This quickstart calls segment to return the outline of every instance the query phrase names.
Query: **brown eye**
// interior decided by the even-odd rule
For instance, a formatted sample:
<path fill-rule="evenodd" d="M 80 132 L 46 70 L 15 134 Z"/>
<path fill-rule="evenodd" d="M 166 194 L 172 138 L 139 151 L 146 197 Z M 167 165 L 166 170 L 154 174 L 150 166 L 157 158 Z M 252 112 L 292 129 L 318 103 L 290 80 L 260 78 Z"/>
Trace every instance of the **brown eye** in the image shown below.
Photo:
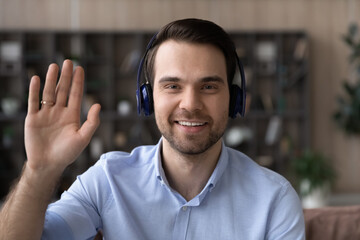
<path fill-rule="evenodd" d="M 178 89 L 178 86 L 174 84 L 166 86 L 166 88 L 171 89 Z"/>
<path fill-rule="evenodd" d="M 202 88 L 205 89 L 215 89 L 215 87 L 211 85 L 206 85 Z"/>

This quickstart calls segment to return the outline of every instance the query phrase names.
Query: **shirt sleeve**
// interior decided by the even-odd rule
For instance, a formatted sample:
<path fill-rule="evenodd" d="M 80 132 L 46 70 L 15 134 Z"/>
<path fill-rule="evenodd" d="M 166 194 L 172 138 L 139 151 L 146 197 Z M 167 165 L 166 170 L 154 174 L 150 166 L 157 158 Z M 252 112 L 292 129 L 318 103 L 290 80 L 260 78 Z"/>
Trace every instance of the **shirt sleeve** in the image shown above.
<path fill-rule="evenodd" d="M 44 228 L 41 239 L 44 240 L 51 240 L 64 239 L 73 240 L 74 238 L 71 230 L 67 223 L 57 214 L 53 212 L 47 211 L 46 214 L 45 219 Z"/>
<path fill-rule="evenodd" d="M 105 189 L 101 175 L 104 175 L 101 167 L 95 165 L 88 170 L 83 174 L 79 176 L 69 189 L 62 194 L 60 200 L 52 204 L 50 204 L 46 212 L 44 228 L 42 236 L 42 239 L 63 239 L 78 240 L 91 239 L 96 235 L 98 230 L 102 228 L 102 223 L 100 215 L 102 208 L 104 193 Z"/>
<path fill-rule="evenodd" d="M 266 239 L 269 240 L 282 240 L 286 239 L 297 240 L 305 240 L 305 228 L 303 212 L 300 200 L 296 192 L 288 182 L 282 192 L 278 196 L 274 203 L 274 207 L 270 215 L 269 224 Z"/>

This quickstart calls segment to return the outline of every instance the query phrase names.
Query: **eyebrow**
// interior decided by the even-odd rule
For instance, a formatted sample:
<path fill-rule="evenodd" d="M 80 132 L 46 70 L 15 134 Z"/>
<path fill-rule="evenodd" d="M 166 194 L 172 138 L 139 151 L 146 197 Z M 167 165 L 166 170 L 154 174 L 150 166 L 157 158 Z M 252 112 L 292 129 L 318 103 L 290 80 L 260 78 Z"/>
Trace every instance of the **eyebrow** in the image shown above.
<path fill-rule="evenodd" d="M 176 77 L 166 76 L 164 77 L 163 77 L 158 81 L 159 83 L 174 82 L 179 82 L 180 80 L 180 79 Z"/>
<path fill-rule="evenodd" d="M 212 75 L 214 76 L 209 76 L 202 78 L 201 77 L 198 81 L 203 83 L 216 82 L 220 83 L 225 84 L 225 80 L 222 78 L 216 75 Z M 159 84 L 169 82 L 180 82 L 181 80 L 180 78 L 176 77 L 168 76 L 164 76 L 166 77 L 162 77 L 158 82 Z"/>
<path fill-rule="evenodd" d="M 220 83 L 225 84 L 225 80 L 222 78 L 216 75 L 212 76 L 209 76 L 201 79 L 200 81 L 205 83 L 208 82 L 216 82 Z"/>

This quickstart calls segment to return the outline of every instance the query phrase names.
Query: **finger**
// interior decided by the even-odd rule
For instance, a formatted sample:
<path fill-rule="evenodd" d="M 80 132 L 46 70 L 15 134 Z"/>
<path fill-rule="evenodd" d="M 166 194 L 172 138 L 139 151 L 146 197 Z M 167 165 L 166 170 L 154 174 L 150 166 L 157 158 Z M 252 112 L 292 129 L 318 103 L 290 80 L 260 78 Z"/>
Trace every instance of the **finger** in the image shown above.
<path fill-rule="evenodd" d="M 69 94 L 69 90 L 71 82 L 72 75 L 73 69 L 73 65 L 71 60 L 65 60 L 63 64 L 63 65 L 59 82 L 56 88 L 56 104 L 60 106 L 66 106 L 67 100 Z"/>
<path fill-rule="evenodd" d="M 99 115 L 101 108 L 100 104 L 94 104 L 90 109 L 88 113 L 87 119 L 83 124 L 79 130 L 79 134 L 87 141 L 87 145 L 89 143 L 92 136 L 95 132 L 100 123 Z"/>
<path fill-rule="evenodd" d="M 29 90 L 28 107 L 28 113 L 36 113 L 39 109 L 39 101 L 40 83 L 40 78 L 37 76 L 33 76 L 30 82 Z"/>
<path fill-rule="evenodd" d="M 57 79 L 59 68 L 57 65 L 58 64 L 51 64 L 48 69 L 46 77 L 45 84 L 42 96 L 42 100 L 49 102 L 55 102 L 55 91 Z"/>
<path fill-rule="evenodd" d="M 69 100 L 68 104 L 69 108 L 72 108 L 77 111 L 80 111 L 81 107 L 81 103 L 83 94 L 84 82 L 84 71 L 82 67 L 77 67 L 75 70 L 72 82 L 70 91 Z"/>

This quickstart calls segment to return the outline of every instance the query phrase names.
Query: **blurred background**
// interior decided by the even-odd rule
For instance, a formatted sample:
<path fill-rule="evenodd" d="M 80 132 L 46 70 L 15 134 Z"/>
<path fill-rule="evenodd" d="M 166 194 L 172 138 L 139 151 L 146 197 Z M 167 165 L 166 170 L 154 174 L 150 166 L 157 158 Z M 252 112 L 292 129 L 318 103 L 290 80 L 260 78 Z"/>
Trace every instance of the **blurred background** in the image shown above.
<path fill-rule="evenodd" d="M 157 30 L 172 20 L 191 17 L 211 20 L 223 27 L 233 38 L 246 71 L 248 96 L 246 117 L 229 121 L 229 127 L 224 137 L 227 144 L 247 154 L 260 164 L 279 172 L 290 180 L 304 200 L 308 197 L 320 201 L 322 205 L 339 205 L 360 204 L 360 86 L 359 81 L 360 43 L 357 27 L 360 22 L 360 0 L 154 0 L 0 0 L 0 199 L 6 195 L 12 182 L 20 173 L 26 157 L 23 141 L 23 125 L 26 114 L 28 85 L 32 75 L 38 74 L 43 81 L 49 64 L 55 62 L 60 65 L 66 57 L 85 68 L 86 82 L 83 109 L 84 116 L 92 102 L 102 103 L 101 124 L 89 146 L 75 163 L 66 170 L 57 195 L 68 188 L 76 176 L 96 162 L 102 152 L 116 150 L 130 151 L 134 147 L 141 144 L 156 144 L 160 137 L 153 118 L 137 117 L 135 96 L 137 67 L 148 41 Z M 326 200 L 319 200 L 318 186 L 325 189 Z M 240 84 L 239 76 L 235 81 Z M 315 191 L 315 197 L 309 195 Z"/>

